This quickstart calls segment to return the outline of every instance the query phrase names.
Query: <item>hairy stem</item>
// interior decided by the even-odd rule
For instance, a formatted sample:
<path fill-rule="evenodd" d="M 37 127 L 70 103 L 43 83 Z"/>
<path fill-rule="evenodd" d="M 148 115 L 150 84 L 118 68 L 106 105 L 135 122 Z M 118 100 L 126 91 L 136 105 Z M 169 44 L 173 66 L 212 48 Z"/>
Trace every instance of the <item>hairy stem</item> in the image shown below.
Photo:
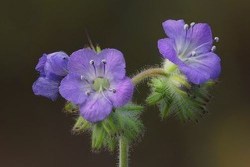
<path fill-rule="evenodd" d="M 129 147 L 127 139 L 123 137 L 120 137 L 119 142 L 119 167 L 128 167 L 128 153 Z"/>
<path fill-rule="evenodd" d="M 133 84 L 136 85 L 143 81 L 144 80 L 151 77 L 164 76 L 166 76 L 166 73 L 163 68 L 151 68 L 143 71 L 134 76 L 132 79 Z M 119 140 L 119 167 L 128 167 L 129 147 L 129 145 L 127 139 L 122 136 L 121 136 Z"/>
<path fill-rule="evenodd" d="M 140 82 L 146 79 L 151 77 L 162 76 L 166 76 L 166 70 L 165 72 L 163 68 L 151 68 L 146 70 L 145 70 L 139 73 L 132 78 L 132 81 L 134 84 L 135 85 L 139 84 Z"/>

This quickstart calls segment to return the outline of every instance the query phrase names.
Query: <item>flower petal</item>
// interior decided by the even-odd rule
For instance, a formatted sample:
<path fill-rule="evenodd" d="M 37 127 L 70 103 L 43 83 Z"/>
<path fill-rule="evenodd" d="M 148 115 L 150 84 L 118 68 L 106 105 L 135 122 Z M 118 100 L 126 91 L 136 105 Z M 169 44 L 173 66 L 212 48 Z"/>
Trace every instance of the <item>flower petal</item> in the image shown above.
<path fill-rule="evenodd" d="M 213 42 L 212 33 L 211 29 L 209 25 L 205 23 L 199 23 L 192 26 L 194 27 L 189 29 L 189 34 L 191 35 L 190 44 L 190 49 L 188 50 L 195 51 L 197 54 L 209 52 L 211 49 Z"/>
<path fill-rule="evenodd" d="M 168 20 L 164 22 L 163 21 L 162 25 L 165 32 L 167 36 L 173 39 L 178 40 L 185 35 L 185 32 L 184 27 L 185 23 L 184 20 Z"/>
<path fill-rule="evenodd" d="M 163 57 L 168 59 L 172 62 L 176 64 L 179 64 L 180 60 L 177 56 L 177 53 L 176 53 L 174 40 L 173 40 L 169 38 L 166 38 L 158 40 L 158 47 L 159 51 L 163 56 Z"/>
<path fill-rule="evenodd" d="M 111 113 L 112 109 L 112 104 L 104 97 L 100 94 L 96 94 L 90 98 L 84 103 L 80 105 L 80 112 L 81 116 L 87 120 L 88 121 L 94 123 L 105 119 Z"/>
<path fill-rule="evenodd" d="M 35 68 L 39 73 L 40 71 L 40 75 L 41 75 L 45 76 L 44 67 L 47 60 L 47 54 L 43 54 L 43 56 L 39 58 L 39 61 Z"/>
<path fill-rule="evenodd" d="M 88 87 L 90 87 L 87 81 L 83 80 L 85 79 L 82 80 L 80 76 L 75 74 L 68 74 L 61 82 L 61 84 L 59 88 L 59 91 L 62 97 L 63 97 L 67 100 L 72 102 L 75 104 L 80 104 L 84 102 L 88 96 L 87 97 L 86 93 L 90 88 Z"/>
<path fill-rule="evenodd" d="M 44 67 L 46 75 L 50 73 L 57 74 L 55 75 L 63 76 L 67 75 L 68 71 L 67 68 L 68 60 L 69 58 L 67 54 L 63 52 L 56 52 L 47 55 L 47 60 Z"/>
<path fill-rule="evenodd" d="M 120 82 L 115 82 L 111 84 L 111 88 L 116 90 L 115 93 L 111 92 L 108 92 L 108 96 L 110 100 L 111 100 L 114 107 L 120 107 L 128 103 L 131 99 L 133 95 L 134 87 L 134 86 L 130 78 L 126 77 L 124 79 L 119 81 Z"/>
<path fill-rule="evenodd" d="M 119 50 L 113 49 L 105 49 L 101 51 L 102 52 L 97 55 L 100 57 L 101 57 L 106 60 L 105 69 L 105 75 L 111 80 L 116 79 L 120 79 L 124 78 L 126 72 L 125 69 L 126 65 L 125 64 L 125 60 L 123 55 Z"/>
<path fill-rule="evenodd" d="M 59 83 L 61 82 L 57 81 L 54 81 L 44 77 L 39 77 L 33 84 L 32 88 L 35 95 L 39 95 L 49 98 L 54 101 L 55 100 L 57 99 L 58 95 L 58 91 Z"/>
<path fill-rule="evenodd" d="M 217 79 L 221 71 L 220 59 L 215 53 L 211 52 L 208 53 L 204 54 L 203 54 L 196 57 L 192 57 L 187 60 L 186 62 L 179 66 L 180 70 L 186 75 L 189 81 L 195 84 L 201 84 L 211 79 Z"/>
<path fill-rule="evenodd" d="M 93 66 L 93 65 L 90 64 L 90 60 L 95 60 L 97 56 L 97 55 L 92 49 L 88 48 L 83 48 L 85 49 L 81 49 L 72 53 L 69 59 L 68 67 L 69 71 L 69 73 L 73 73 L 77 74 L 82 75 L 86 78 L 92 78 L 92 76 L 95 76 L 95 70 Z M 95 62 L 95 65 L 97 65 L 101 62 Z"/>

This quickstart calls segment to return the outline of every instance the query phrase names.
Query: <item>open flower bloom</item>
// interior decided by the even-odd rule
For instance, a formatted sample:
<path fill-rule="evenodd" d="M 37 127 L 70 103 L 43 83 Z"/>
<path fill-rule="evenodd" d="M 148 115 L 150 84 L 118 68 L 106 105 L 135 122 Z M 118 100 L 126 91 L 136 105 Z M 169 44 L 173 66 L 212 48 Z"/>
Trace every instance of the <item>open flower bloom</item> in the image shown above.
<path fill-rule="evenodd" d="M 195 84 L 201 84 L 211 79 L 217 79 L 219 75 L 221 70 L 220 59 L 214 52 L 215 50 L 215 46 L 213 46 L 213 40 L 218 41 L 218 36 L 213 39 L 211 29 L 209 25 L 204 23 L 197 23 L 199 24 L 192 23 L 188 25 L 182 20 L 168 20 L 163 23 L 163 27 L 165 32 L 169 38 L 160 39 L 158 42 L 158 48 L 163 57 L 169 60 L 178 66 L 181 72 L 186 75 L 187 79 L 191 82 Z"/>
<path fill-rule="evenodd" d="M 40 73 L 40 77 L 35 81 L 32 87 L 34 94 L 44 96 L 51 99 L 51 100 L 55 100 L 58 97 L 59 93 L 59 88 L 60 82 L 64 76 L 66 76 L 68 72 L 67 68 L 68 58 L 69 58 L 67 54 L 63 52 L 56 52 L 49 54 L 45 54 L 40 58 L 38 63 L 36 67 L 36 70 Z"/>
<path fill-rule="evenodd" d="M 90 122 L 97 122 L 102 120 L 106 118 L 111 112 L 113 107 L 119 107 L 125 105 L 131 99 L 133 92 L 134 87 L 132 83 L 130 78 L 126 77 L 125 72 L 125 61 L 123 55 L 120 51 L 113 49 L 105 49 L 98 53 L 88 48 L 84 48 L 75 52 L 70 56 L 68 66 L 69 74 L 63 79 L 59 88 L 60 93 L 63 97 L 71 102 L 80 106 L 80 115 Z"/>

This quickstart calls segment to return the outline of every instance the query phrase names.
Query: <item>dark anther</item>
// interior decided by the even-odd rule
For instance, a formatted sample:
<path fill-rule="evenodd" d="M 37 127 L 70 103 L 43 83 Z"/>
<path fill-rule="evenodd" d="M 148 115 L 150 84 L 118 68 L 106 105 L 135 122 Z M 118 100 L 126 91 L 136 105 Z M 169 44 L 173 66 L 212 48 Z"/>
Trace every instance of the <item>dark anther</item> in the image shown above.
<path fill-rule="evenodd" d="M 90 60 L 90 64 L 93 65 L 94 64 L 94 60 Z"/>

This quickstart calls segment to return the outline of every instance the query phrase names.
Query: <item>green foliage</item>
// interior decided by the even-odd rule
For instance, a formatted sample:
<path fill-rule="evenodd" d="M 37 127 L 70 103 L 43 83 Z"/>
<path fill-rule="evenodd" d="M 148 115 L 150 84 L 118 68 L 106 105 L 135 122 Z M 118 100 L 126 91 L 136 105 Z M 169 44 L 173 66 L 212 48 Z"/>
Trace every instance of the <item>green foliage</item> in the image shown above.
<path fill-rule="evenodd" d="M 171 115 L 175 115 L 182 121 L 190 120 L 195 121 L 203 114 L 207 112 L 206 105 L 211 97 L 209 93 L 209 89 L 214 85 L 214 81 L 210 81 L 201 85 L 192 85 L 186 80 L 185 76 L 181 74 L 178 70 L 171 73 L 166 77 L 161 77 L 153 78 L 149 84 L 151 88 L 151 93 L 145 101 L 150 105 L 158 105 L 160 111 L 160 115 L 163 119 Z"/>
<path fill-rule="evenodd" d="M 95 150 L 99 150 L 103 148 L 106 148 L 111 151 L 114 151 L 117 146 L 118 138 L 122 136 L 126 138 L 130 143 L 134 141 L 140 137 L 142 135 L 143 131 L 143 125 L 140 119 L 139 118 L 143 109 L 143 107 L 132 103 L 130 103 L 126 105 L 113 111 L 108 118 L 100 122 L 94 124 L 87 121 L 83 118 L 80 115 L 77 119 L 75 124 L 73 128 L 73 132 L 76 133 L 90 132 L 91 133 L 92 141 L 92 149 Z"/>
<path fill-rule="evenodd" d="M 115 113 L 112 114 L 113 119 L 115 122 L 118 129 L 118 134 L 121 136 L 125 137 L 128 141 L 128 142 L 132 142 L 133 141 L 142 135 L 142 134 L 144 127 L 140 119 L 140 116 L 143 110 L 143 107 L 141 106 L 130 103 L 130 104 L 127 105 L 123 107 L 116 109 Z"/>

